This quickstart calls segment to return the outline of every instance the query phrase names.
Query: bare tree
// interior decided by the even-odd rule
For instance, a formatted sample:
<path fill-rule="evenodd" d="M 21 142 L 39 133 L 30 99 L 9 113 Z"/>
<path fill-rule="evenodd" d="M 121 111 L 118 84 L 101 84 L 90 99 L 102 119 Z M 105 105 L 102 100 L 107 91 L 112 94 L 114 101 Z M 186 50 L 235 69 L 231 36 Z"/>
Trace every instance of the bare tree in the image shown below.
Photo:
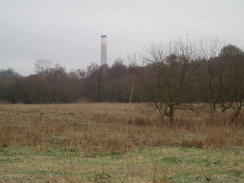
<path fill-rule="evenodd" d="M 85 85 L 86 93 L 89 99 L 94 102 L 95 101 L 97 101 L 98 95 L 98 79 L 99 81 L 98 74 L 98 65 L 93 63 L 91 64 L 87 67 L 87 76 L 85 81 Z"/>
<path fill-rule="evenodd" d="M 235 122 L 234 121 L 239 115 L 244 104 L 244 52 L 239 48 L 233 45 L 227 45 L 221 49 L 221 51 L 219 55 L 219 59 L 228 63 L 228 70 L 226 76 L 228 82 L 225 83 L 226 85 L 227 83 L 230 91 L 229 99 L 232 103 L 231 108 L 234 109 L 234 113 L 232 117 L 231 122 Z"/>
<path fill-rule="evenodd" d="M 226 62 L 221 61 L 217 58 L 212 58 L 208 60 L 201 63 L 201 71 L 199 74 L 200 82 L 201 80 L 205 93 L 206 96 L 207 94 L 207 101 L 211 109 L 211 112 L 216 111 L 219 105 L 222 109 L 222 113 L 232 105 L 232 103 L 230 100 L 227 106 L 226 104 L 227 104 L 224 98 L 229 92 L 227 92 L 228 89 L 226 81 L 227 71 L 228 68 Z"/>
<path fill-rule="evenodd" d="M 34 65 L 34 67 L 35 73 L 39 74 L 43 74 L 44 73 L 49 69 L 52 64 L 52 62 L 48 60 L 44 59 L 39 59 L 41 60 L 37 60 Z"/>
<path fill-rule="evenodd" d="M 200 80 L 202 88 L 205 92 L 206 98 L 210 106 L 212 112 L 213 112 L 220 108 L 222 113 L 223 113 L 230 109 L 234 109 L 234 114 L 231 120 L 232 122 L 236 119 L 240 112 L 243 105 L 244 81 L 244 55 L 242 51 L 234 45 L 230 45 L 224 46 L 220 49 L 219 44 L 213 43 L 214 46 L 207 48 L 209 51 L 201 49 L 205 59 L 201 63 L 201 67 L 198 77 Z"/>
<path fill-rule="evenodd" d="M 190 64 L 196 60 L 197 60 L 194 48 L 194 44 L 189 42 L 184 43 L 180 40 L 170 44 L 170 45 L 165 47 L 161 46 L 151 46 L 145 53 L 140 55 L 139 60 L 145 67 L 136 67 L 138 71 L 138 77 L 141 83 L 144 87 L 148 96 L 150 97 L 150 99 L 154 104 L 161 116 L 163 121 L 165 117 L 169 117 L 171 124 L 175 118 L 175 109 L 192 109 L 192 105 L 188 101 L 189 92 L 188 89 L 189 84 L 197 68 L 197 64 Z"/>

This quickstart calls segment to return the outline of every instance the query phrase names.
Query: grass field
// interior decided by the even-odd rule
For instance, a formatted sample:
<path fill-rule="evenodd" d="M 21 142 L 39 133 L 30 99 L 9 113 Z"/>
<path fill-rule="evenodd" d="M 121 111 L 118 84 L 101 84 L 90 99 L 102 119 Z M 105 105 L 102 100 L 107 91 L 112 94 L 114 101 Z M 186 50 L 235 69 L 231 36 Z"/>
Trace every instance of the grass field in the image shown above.
<path fill-rule="evenodd" d="M 102 103 L 100 104 L 72 104 L 30 105 L 18 104 L 12 105 L 0 104 L 0 182 L 143 182 L 244 182 L 244 162 L 243 155 L 244 133 L 243 126 L 244 114 L 242 113 L 234 124 L 228 124 L 230 114 L 209 113 L 206 104 L 198 104 L 195 111 L 176 111 L 177 121 L 169 126 L 167 120 L 163 123 L 155 110 L 144 104 L 114 104 Z"/>

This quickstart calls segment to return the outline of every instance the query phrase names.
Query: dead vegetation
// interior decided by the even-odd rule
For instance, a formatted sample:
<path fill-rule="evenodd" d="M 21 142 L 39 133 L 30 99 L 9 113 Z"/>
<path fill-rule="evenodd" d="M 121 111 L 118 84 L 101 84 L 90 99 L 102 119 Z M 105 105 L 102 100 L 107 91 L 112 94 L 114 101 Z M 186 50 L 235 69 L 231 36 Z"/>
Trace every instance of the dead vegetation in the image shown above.
<path fill-rule="evenodd" d="M 0 109 L 0 145 L 3 149 L 5 147 L 26 146 L 33 147 L 41 151 L 47 151 L 51 148 L 59 148 L 78 153 L 86 153 L 87 155 L 98 154 L 124 153 L 128 150 L 136 148 L 166 146 L 178 146 L 204 148 L 226 148 L 236 146 L 243 146 L 244 139 L 243 132 L 243 124 L 244 116 L 243 111 L 234 124 L 228 125 L 228 114 L 224 116 L 220 113 L 209 114 L 203 111 L 207 108 L 201 105 L 201 112 L 183 111 L 176 111 L 177 120 L 173 124 L 168 125 L 166 120 L 163 124 L 155 110 L 144 106 L 147 104 L 87 104 L 25 105 L 21 104 L 15 105 L 1 104 Z"/>

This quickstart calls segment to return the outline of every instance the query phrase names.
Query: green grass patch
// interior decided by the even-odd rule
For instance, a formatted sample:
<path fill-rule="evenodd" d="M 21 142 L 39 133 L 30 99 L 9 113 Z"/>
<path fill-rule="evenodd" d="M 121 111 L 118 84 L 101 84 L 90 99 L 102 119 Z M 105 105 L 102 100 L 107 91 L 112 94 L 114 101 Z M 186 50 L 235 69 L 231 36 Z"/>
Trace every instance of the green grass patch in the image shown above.
<path fill-rule="evenodd" d="M 40 180 L 45 181 L 51 181 L 55 180 L 60 182 L 70 180 L 77 182 L 124 182 L 128 179 L 132 182 L 173 182 L 177 183 L 190 182 L 244 182 L 243 170 L 241 165 L 243 161 L 243 150 L 229 149 L 225 151 L 217 150 L 190 148 L 177 147 L 145 148 L 137 149 L 125 154 L 108 154 L 101 156 L 97 155 L 92 157 L 81 153 L 72 152 L 68 149 L 54 148 L 50 148 L 45 151 L 40 151 L 36 148 L 22 147 L 8 147 L 0 149 L 0 182 L 16 182 L 16 180 L 24 182 L 29 180 L 28 177 L 32 177 L 34 183 Z"/>
<path fill-rule="evenodd" d="M 88 180 L 93 181 L 91 182 L 102 183 L 113 182 L 113 178 L 109 173 L 105 173 L 103 172 L 101 173 L 94 173 L 87 176 Z"/>
<path fill-rule="evenodd" d="M 28 147 L 9 147 L 5 148 L 2 148 L 0 151 L 0 157 L 4 157 L 9 156 L 9 157 L 16 156 L 34 156 L 39 154 L 41 154 L 37 152 L 34 148 Z"/>
<path fill-rule="evenodd" d="M 162 162 L 170 164 L 180 164 L 184 162 L 181 160 L 181 159 L 174 156 L 169 156 L 171 157 L 166 157 L 159 160 L 161 162 Z"/>

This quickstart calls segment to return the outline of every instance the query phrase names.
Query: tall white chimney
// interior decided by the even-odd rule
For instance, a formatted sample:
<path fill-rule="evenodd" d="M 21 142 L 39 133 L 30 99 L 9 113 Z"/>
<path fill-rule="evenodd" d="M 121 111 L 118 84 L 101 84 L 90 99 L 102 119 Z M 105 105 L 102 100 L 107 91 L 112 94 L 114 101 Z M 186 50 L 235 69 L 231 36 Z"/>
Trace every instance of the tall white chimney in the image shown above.
<path fill-rule="evenodd" d="M 101 65 L 107 64 L 107 36 L 105 35 L 101 35 Z"/>

